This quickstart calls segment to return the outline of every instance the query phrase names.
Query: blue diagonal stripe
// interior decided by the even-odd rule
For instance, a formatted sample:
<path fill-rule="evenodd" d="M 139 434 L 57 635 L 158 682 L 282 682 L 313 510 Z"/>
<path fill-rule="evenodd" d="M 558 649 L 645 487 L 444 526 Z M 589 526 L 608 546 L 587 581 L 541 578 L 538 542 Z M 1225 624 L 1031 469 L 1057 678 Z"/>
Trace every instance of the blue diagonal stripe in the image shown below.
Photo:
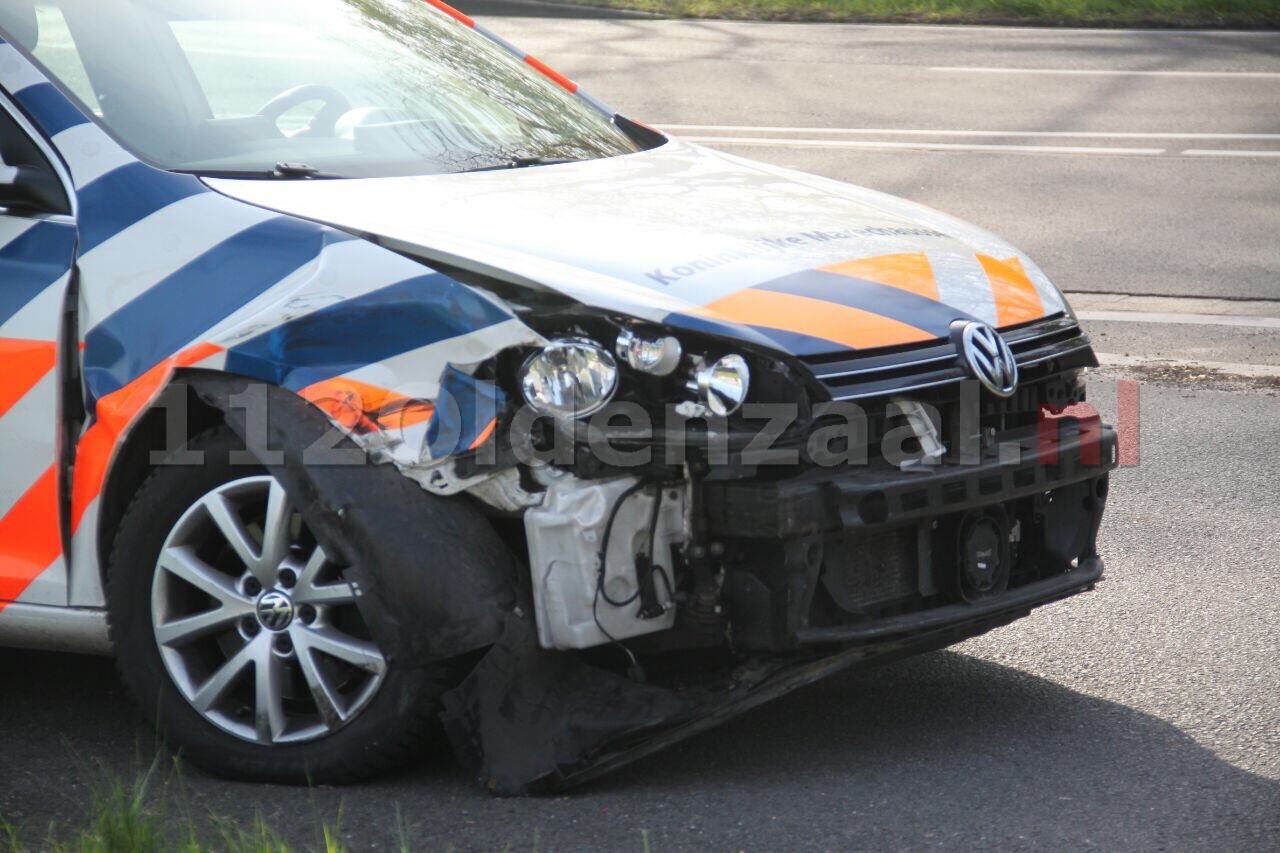
<path fill-rule="evenodd" d="M 664 319 L 665 325 L 752 344 L 770 349 L 777 348 L 796 356 L 805 356 L 847 349 L 845 345 L 822 338 L 782 330 L 716 320 L 696 315 L 674 313 Z"/>
<path fill-rule="evenodd" d="M 70 268 L 75 236 L 74 228 L 68 224 L 40 222 L 0 249 L 0 323 L 5 322 L 60 277 Z"/>
<path fill-rule="evenodd" d="M 813 270 L 790 275 L 757 285 L 758 289 L 807 297 L 875 313 L 918 328 L 938 337 L 948 337 L 952 322 L 958 319 L 974 320 L 970 314 L 933 299 L 890 286 L 867 280 L 838 274 Z"/>
<path fill-rule="evenodd" d="M 78 191 L 80 230 L 79 254 L 83 255 L 112 237 L 155 212 L 179 200 L 208 190 L 198 179 L 190 175 L 168 173 L 140 163 L 131 163 L 108 172 Z"/>
<path fill-rule="evenodd" d="M 299 390 L 321 380 L 328 379 L 412 350 L 509 320 L 511 316 L 469 288 L 441 274 L 433 273 L 416 277 L 325 308 L 280 326 L 229 350 L 226 365 L 228 371 Z"/>
<path fill-rule="evenodd" d="M 88 123 L 89 119 L 50 83 L 38 83 L 18 91 L 14 97 L 37 125 L 42 129 L 47 136 L 51 137 L 71 127 Z"/>
<path fill-rule="evenodd" d="M 325 245 L 353 238 L 348 235 L 286 217 L 277 217 L 247 229 L 223 242 L 164 279 L 102 321 L 87 333 L 84 377 L 91 402 L 121 388 L 305 264 L 318 257 Z"/>

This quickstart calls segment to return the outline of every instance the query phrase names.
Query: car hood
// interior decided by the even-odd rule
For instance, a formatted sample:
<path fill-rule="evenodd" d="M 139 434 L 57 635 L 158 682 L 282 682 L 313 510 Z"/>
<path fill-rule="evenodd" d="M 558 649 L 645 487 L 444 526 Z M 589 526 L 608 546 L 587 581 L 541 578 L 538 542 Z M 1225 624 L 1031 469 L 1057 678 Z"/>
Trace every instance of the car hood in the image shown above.
<path fill-rule="evenodd" d="M 989 233 L 928 208 L 895 197 L 671 140 L 658 148 L 626 156 L 576 163 L 462 174 L 368 179 L 296 181 L 206 180 L 213 189 L 249 203 L 359 233 L 401 252 L 530 288 L 554 291 L 588 306 L 656 322 L 700 330 L 800 354 L 901 345 L 945 337 L 955 319 L 976 319 L 1004 328 L 1067 310 L 1060 294 L 1030 259 Z"/>

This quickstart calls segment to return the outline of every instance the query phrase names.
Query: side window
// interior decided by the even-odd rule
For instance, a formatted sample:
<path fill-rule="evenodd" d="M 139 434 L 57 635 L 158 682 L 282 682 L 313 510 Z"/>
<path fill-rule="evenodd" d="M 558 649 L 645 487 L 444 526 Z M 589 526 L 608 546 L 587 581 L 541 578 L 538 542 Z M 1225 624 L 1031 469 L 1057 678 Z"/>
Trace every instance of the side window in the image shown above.
<path fill-rule="evenodd" d="M 0 105 L 0 215 L 10 214 L 49 213 L 70 214 L 70 205 L 60 179 L 39 148 L 19 123 Z"/>
<path fill-rule="evenodd" d="M 98 98 L 89 79 L 79 53 L 61 9 L 55 6 L 43 3 L 36 3 L 37 39 L 33 54 L 53 75 L 90 109 L 101 116 Z"/>

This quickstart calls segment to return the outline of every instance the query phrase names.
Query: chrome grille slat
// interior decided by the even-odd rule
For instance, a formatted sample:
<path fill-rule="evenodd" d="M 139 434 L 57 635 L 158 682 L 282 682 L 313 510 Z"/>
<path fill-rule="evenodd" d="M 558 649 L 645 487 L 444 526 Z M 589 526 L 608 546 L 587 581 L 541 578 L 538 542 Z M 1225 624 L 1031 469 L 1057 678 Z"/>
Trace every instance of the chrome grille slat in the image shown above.
<path fill-rule="evenodd" d="M 832 401 L 845 402 L 934 389 L 960 382 L 968 376 L 960 361 L 958 352 L 951 342 L 934 341 L 921 346 L 890 353 L 862 353 L 855 351 L 828 353 L 802 358 L 817 379 L 826 389 Z M 1090 342 L 1071 317 L 1059 316 L 1002 333 L 1014 354 L 1020 368 L 1030 368 L 1048 361 L 1089 350 Z"/>
<path fill-rule="evenodd" d="M 904 370 L 923 365 L 956 360 L 957 356 L 955 352 L 950 352 L 946 354 L 934 357 L 901 363 L 888 367 L 877 366 L 831 373 L 816 373 L 817 378 L 823 381 L 838 379 L 859 375 L 864 375 L 885 372 L 889 370 Z"/>

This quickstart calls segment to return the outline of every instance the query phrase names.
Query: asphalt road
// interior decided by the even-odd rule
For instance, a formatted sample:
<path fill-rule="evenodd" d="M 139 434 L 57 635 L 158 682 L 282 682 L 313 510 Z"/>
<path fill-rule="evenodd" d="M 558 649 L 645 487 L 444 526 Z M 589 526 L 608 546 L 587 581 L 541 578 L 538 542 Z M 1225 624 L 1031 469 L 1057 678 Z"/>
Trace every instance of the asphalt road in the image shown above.
<path fill-rule="evenodd" d="M 642 850 L 646 832 L 652 850 L 1043 849 L 1244 851 L 1280 848 L 1280 379 L 1278 306 L 1255 302 L 1240 309 L 1255 325 L 1241 326 L 1193 313 L 1212 302 L 1124 302 L 1129 316 L 1086 324 L 1105 353 L 1260 365 L 1261 378 L 1234 381 L 1202 368 L 1109 368 L 1094 375 L 1090 397 L 1112 418 L 1116 379 L 1141 379 L 1140 465 L 1116 473 L 1101 544 L 1109 573 L 1099 589 L 948 651 L 820 682 L 566 797 L 491 800 L 444 755 L 361 787 L 311 790 L 224 783 L 187 768 L 170 811 L 247 820 L 257 811 L 297 844 L 317 846 L 316 822 L 338 818 L 353 849 L 399 849 L 398 814 L 416 850 Z M 486 19 L 486 23 L 584 83 L 596 94 L 653 124 L 703 125 L 702 137 L 1162 149 L 1160 154 L 842 147 L 722 142 L 726 149 L 901 193 L 983 224 L 1023 246 L 1068 290 L 1280 300 L 1280 157 L 1182 154 L 1187 149 L 1280 151 L 1280 139 L 1130 138 L 1115 133 L 1280 134 L 1280 36 L 731 24 L 529 17 Z M 37 838 L 53 820 L 78 820 L 105 770 L 125 776 L 156 753 L 105 660 L 0 650 L 0 814 Z M 955 66 L 1105 71 L 1098 74 L 931 71 Z M 1148 322 L 1142 312 L 1171 308 L 1195 322 Z M 1117 70 L 1204 72 L 1212 76 L 1113 74 Z M 1013 136 L 1012 132 L 1102 133 L 1068 138 Z M 873 129 L 876 133 L 822 133 L 794 128 Z M 964 136 L 960 130 L 1010 132 L 999 136 Z"/>
<path fill-rule="evenodd" d="M 1061 287 L 1070 290 L 1279 299 L 1280 259 L 1276 206 L 1280 193 L 1280 33 L 1229 34 L 1031 29 L 732 23 L 728 22 L 492 17 L 484 23 L 574 79 L 623 113 L 726 150 L 903 195 L 983 225 L 1027 250 Z M 474 4 L 484 13 L 530 8 L 490 2 Z M 998 146 L 971 150 L 946 146 Z"/>

